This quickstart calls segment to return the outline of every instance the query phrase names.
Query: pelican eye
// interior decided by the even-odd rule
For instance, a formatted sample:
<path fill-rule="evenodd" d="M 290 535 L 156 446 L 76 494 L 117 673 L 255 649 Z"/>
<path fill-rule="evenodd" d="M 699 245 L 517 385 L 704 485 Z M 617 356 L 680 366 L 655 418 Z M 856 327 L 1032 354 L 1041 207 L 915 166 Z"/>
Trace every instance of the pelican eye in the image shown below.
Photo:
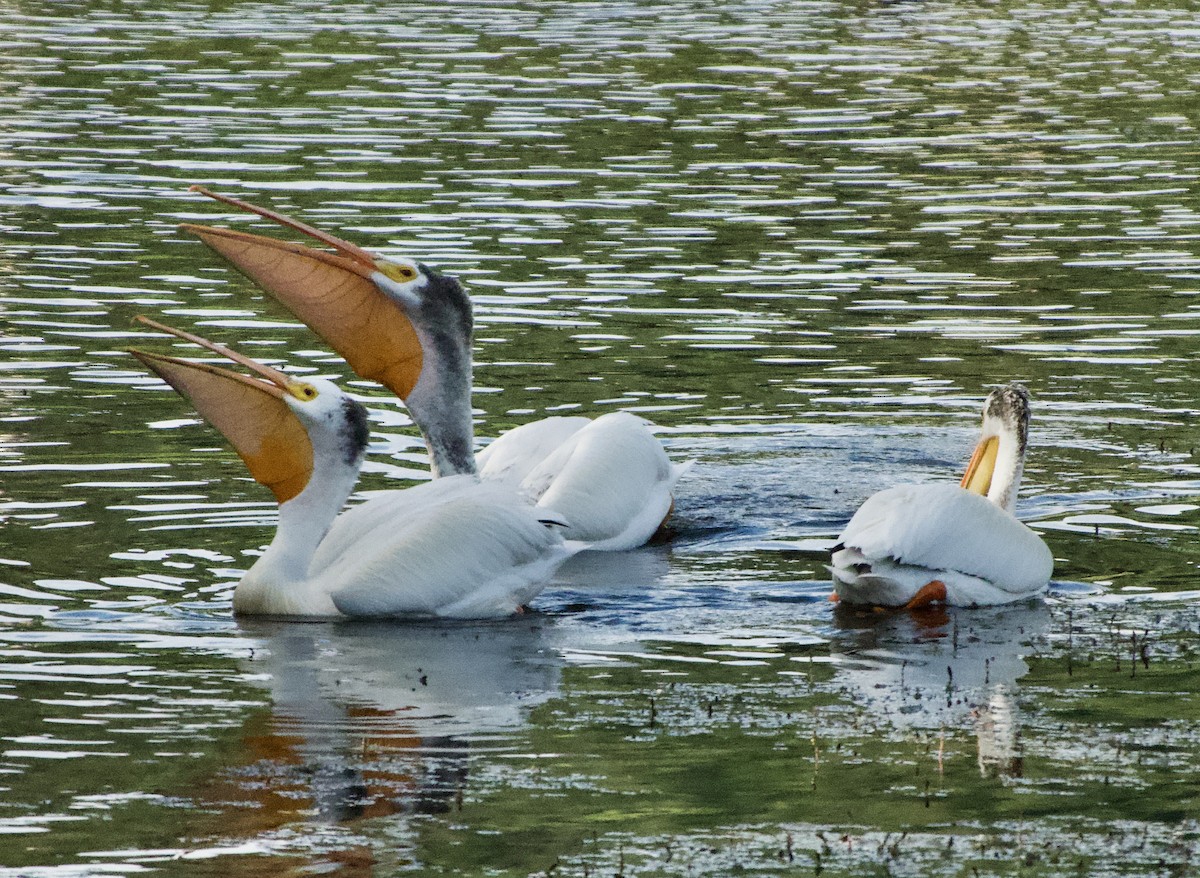
<path fill-rule="evenodd" d="M 414 266 L 406 264 L 388 262 L 380 260 L 376 262 L 376 267 L 389 278 L 400 283 L 408 283 L 416 280 L 419 276 L 419 272 Z"/>
<path fill-rule="evenodd" d="M 313 385 L 306 383 L 296 383 L 291 388 L 292 395 L 296 398 L 302 401 L 311 401 L 317 398 L 319 394 L 317 389 Z"/>

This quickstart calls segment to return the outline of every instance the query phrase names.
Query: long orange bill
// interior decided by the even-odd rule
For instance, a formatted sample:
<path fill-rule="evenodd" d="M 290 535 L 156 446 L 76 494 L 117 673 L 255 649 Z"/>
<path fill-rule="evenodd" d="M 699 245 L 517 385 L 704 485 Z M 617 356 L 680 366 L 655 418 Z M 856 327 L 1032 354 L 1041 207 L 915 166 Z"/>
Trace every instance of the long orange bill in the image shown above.
<path fill-rule="evenodd" d="M 198 184 L 189 187 L 189 191 L 195 191 L 226 204 L 260 216 L 308 235 L 332 247 L 346 257 L 357 260 L 366 265 L 373 266 L 374 257 L 365 250 L 352 243 L 293 218 L 268 208 L 258 206 L 234 197 L 214 192 Z"/>
<path fill-rule="evenodd" d="M 402 307 L 381 290 L 371 278 L 377 270 L 374 258 L 357 246 L 279 213 L 197 187 L 192 187 L 206 195 L 305 233 L 339 251 L 331 253 L 250 233 L 183 223 L 181 228 L 193 234 L 264 289 L 340 353 L 359 376 L 382 383 L 402 399 L 408 397 L 420 376 L 423 357 L 419 336 Z"/>
<path fill-rule="evenodd" d="M 195 344 L 241 365 L 260 375 L 283 391 L 287 391 L 292 380 L 284 374 L 228 347 L 216 344 L 198 335 L 166 325 L 144 315 L 139 315 L 134 319 L 140 323 Z"/>
<path fill-rule="evenodd" d="M 999 442 L 998 438 L 993 436 L 980 441 L 976 447 L 960 484 L 966 490 L 986 496 L 989 490 L 994 473 Z"/>
<path fill-rule="evenodd" d="M 312 476 L 314 453 L 306 428 L 285 401 L 287 379 L 281 373 L 190 334 L 144 319 L 147 324 L 196 343 L 249 367 L 264 378 L 249 377 L 214 365 L 131 349 L 131 353 L 193 404 L 199 414 L 226 437 L 245 463 L 253 478 L 270 489 L 281 505 L 302 492 Z"/>

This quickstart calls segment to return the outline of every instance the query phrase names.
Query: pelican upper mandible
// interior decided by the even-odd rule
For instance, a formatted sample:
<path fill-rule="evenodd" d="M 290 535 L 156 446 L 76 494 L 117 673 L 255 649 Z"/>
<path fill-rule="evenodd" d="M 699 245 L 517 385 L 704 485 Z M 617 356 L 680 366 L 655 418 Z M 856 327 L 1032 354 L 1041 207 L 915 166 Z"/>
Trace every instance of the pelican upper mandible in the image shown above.
<path fill-rule="evenodd" d="M 549 517 L 505 485 L 481 483 L 471 475 L 441 479 L 391 494 L 374 515 L 360 517 L 368 502 L 338 516 L 356 483 L 368 440 L 367 411 L 332 383 L 318 378 L 297 379 L 195 335 L 140 317 L 145 324 L 203 347 L 251 370 L 253 377 L 213 365 L 131 349 L 131 353 L 193 403 L 199 413 L 229 440 L 256 480 L 272 490 L 280 506 L 274 540 L 236 586 L 232 603 L 236 613 L 304 617 L 369 617 L 428 616 L 480 618 L 510 615 L 536 595 L 559 564 L 574 551 L 547 522 Z"/>
<path fill-rule="evenodd" d="M 471 405 L 471 302 L 459 282 L 419 262 L 380 258 L 349 242 L 274 211 L 195 186 L 193 190 L 301 232 L 333 248 L 333 253 L 245 232 L 187 224 L 182 225 L 274 297 L 340 353 L 358 375 L 384 384 L 403 400 L 432 451 L 434 476 L 478 471 L 474 456 Z M 641 546 L 662 526 L 672 510 L 674 484 L 691 464 L 673 465 L 644 420 L 630 413 L 613 412 L 594 419 L 558 416 L 523 425 L 501 436 L 479 455 L 478 472 L 484 479 L 501 481 L 519 487 L 543 508 L 554 510 L 570 522 L 568 536 L 592 549 L 617 550 Z"/>
<path fill-rule="evenodd" d="M 903 485 L 878 492 L 863 503 L 842 533 L 832 555 L 833 597 L 852 604 L 919 607 L 936 601 L 964 607 L 1003 604 L 1038 595 L 1045 590 L 1053 568 L 1052 554 L 1042 539 L 1013 516 L 1022 473 L 1028 437 L 1029 397 L 1023 385 L 1011 384 L 989 393 L 983 408 L 982 434 L 960 485 L 946 484 Z"/>

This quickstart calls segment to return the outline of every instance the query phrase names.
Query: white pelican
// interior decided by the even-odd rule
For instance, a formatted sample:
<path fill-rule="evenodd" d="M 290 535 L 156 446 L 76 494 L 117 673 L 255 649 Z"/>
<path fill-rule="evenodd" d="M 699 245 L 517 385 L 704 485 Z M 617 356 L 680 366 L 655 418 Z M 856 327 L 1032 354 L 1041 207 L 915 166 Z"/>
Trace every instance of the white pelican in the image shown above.
<path fill-rule="evenodd" d="M 904 485 L 884 490 L 868 498 L 851 519 L 832 552 L 833 598 L 855 604 L 917 607 L 937 602 L 961 606 L 1000 605 L 1036 595 L 1045 590 L 1053 568 L 1053 557 L 1042 539 L 1013 516 L 1024 463 L 1028 435 L 1029 399 L 1024 386 L 1015 383 L 991 392 L 984 403 L 982 435 L 959 487 L 951 484 Z"/>
<path fill-rule="evenodd" d="M 336 250 L 335 254 L 245 232 L 186 224 L 181 227 L 197 236 L 280 302 L 332 346 L 360 376 L 380 382 L 400 396 L 432 450 L 434 476 L 475 472 L 471 409 L 471 304 L 459 282 L 418 262 L 378 258 L 355 245 L 282 214 L 194 186 L 195 191 L 311 236 Z M 644 544 L 665 522 L 673 508 L 673 485 L 691 464 L 673 465 L 643 419 L 627 413 L 611 413 L 598 418 L 549 418 L 516 428 L 493 442 L 478 458 L 480 476 L 517 485 L 541 507 L 557 511 L 571 523 L 566 535 L 597 550 L 624 550 Z"/>
<path fill-rule="evenodd" d="M 503 484 L 482 484 L 472 475 L 450 477 L 392 493 L 369 515 L 370 501 L 338 516 L 357 480 L 368 438 L 366 411 L 331 382 L 314 378 L 299 380 L 195 335 L 139 317 L 145 324 L 192 342 L 250 369 L 256 378 L 215 366 L 131 349 L 131 353 L 193 403 L 199 413 L 230 440 L 255 479 L 272 490 L 279 504 L 279 523 L 272 543 L 236 586 L 233 603 L 235 613 L 306 617 L 436 616 L 481 619 L 514 613 L 537 594 L 556 567 L 575 550 L 546 524 L 554 521 Z"/>

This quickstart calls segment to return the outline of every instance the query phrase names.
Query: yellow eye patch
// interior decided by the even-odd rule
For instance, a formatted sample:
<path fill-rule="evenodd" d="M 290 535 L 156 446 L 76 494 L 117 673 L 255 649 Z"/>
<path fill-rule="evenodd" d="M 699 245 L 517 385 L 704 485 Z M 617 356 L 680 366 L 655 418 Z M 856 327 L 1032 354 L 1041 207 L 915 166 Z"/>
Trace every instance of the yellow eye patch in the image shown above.
<path fill-rule="evenodd" d="M 376 263 L 376 267 L 389 278 L 400 283 L 407 283 L 416 280 L 419 275 L 418 270 L 413 266 L 405 264 L 394 263 L 378 260 Z"/>
<path fill-rule="evenodd" d="M 302 401 L 310 401 L 316 399 L 319 394 L 316 388 L 310 384 L 303 383 L 299 383 L 292 386 L 290 389 L 294 397 Z"/>

